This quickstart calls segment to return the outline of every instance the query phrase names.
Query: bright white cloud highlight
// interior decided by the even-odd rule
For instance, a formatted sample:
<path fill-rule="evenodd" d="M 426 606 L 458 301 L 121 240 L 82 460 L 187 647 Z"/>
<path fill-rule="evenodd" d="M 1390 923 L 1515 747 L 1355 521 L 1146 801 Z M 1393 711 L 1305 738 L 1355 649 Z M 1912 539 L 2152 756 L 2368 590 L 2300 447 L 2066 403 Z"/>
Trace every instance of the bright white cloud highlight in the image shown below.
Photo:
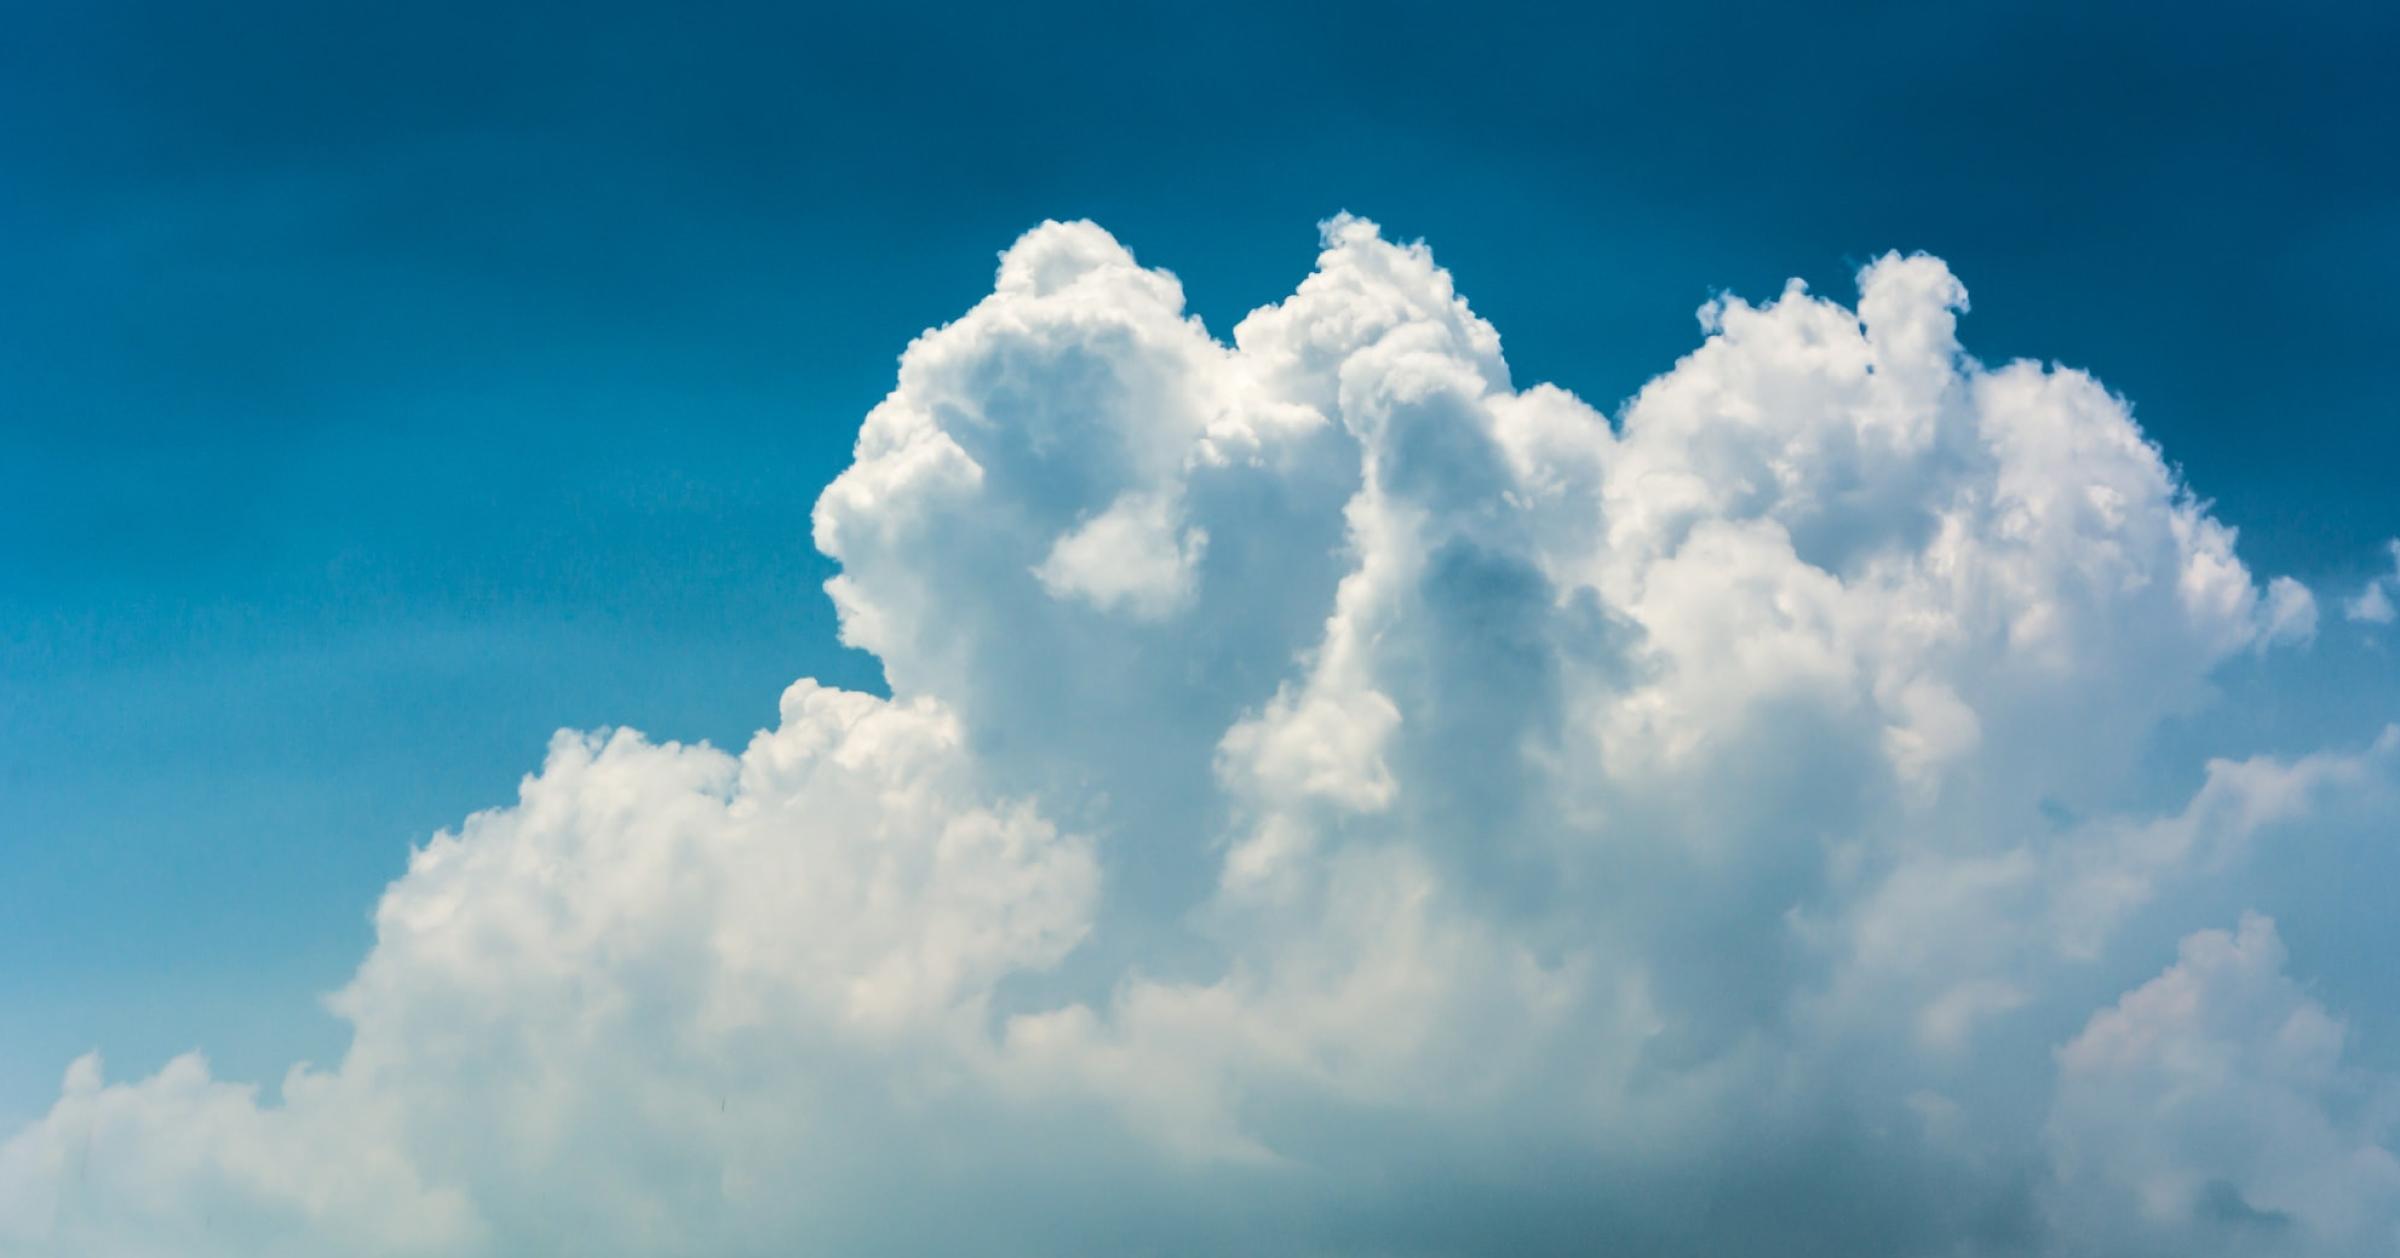
<path fill-rule="evenodd" d="M 1974 361 L 1957 341 L 1967 291 L 1936 258 L 1887 256 L 1863 270 L 1855 309 L 1805 292 L 1709 303 L 1703 343 L 1610 419 L 1556 387 L 1516 387 L 1499 342 L 1427 252 L 1342 216 L 1304 283 L 1218 340 L 1184 312 L 1180 286 L 1091 224 L 1044 224 L 1006 252 L 991 296 L 913 343 L 814 519 L 847 640 L 882 658 L 892 699 L 794 685 L 776 727 L 736 754 L 616 733 L 562 734 L 516 801 L 431 840 L 383 898 L 374 948 L 335 1003 L 356 1034 L 341 1063 L 297 1069 L 271 1100 L 188 1059 L 128 1083 L 78 1061 L 53 1112 L 0 1145 L 0 1254 L 1052 1252 L 1579 1253 L 1606 1239 L 1647 1252 L 2029 1253 L 2185 1252 L 2384 1253 L 2400 1238 L 2385 1083 L 2344 1057 L 2340 1022 L 2303 993 L 2265 919 L 2190 937 L 2166 974 L 2148 945 L 2272 845 L 2338 842 L 2324 823 L 2389 802 L 2400 734 L 2155 771 L 2161 729 L 2208 719 L 2219 667 L 2309 640 L 2318 611 L 2298 582 L 2259 579 L 2112 393 L 2079 371 Z"/>

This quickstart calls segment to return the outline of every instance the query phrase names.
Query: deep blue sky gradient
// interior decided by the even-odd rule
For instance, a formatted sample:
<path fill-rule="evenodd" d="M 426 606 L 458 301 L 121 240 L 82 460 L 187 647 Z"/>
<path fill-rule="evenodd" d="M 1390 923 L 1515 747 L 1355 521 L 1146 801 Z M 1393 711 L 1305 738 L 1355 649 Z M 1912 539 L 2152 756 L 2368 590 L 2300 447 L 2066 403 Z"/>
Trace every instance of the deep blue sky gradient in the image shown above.
<path fill-rule="evenodd" d="M 1987 360 L 2027 354 L 2095 369 L 2234 525 L 2253 566 L 2310 580 L 2329 612 L 2321 653 L 2365 651 L 2336 607 L 2400 530 L 2394 293 L 2400 290 L 2400 7 L 2102 5 L 1644 6 L 949 6 L 42 3 L 0 10 L 0 1124 L 42 1109 L 69 1057 L 99 1045 L 123 1075 L 200 1044 L 229 1076 L 274 1080 L 294 1047 L 330 1058 L 341 1031 L 311 1000 L 340 982 L 370 939 L 366 913 L 415 840 L 510 796 L 554 727 L 617 724 L 738 745 L 796 675 L 874 687 L 874 662 L 837 646 L 807 513 L 910 337 L 986 291 L 996 251 L 1040 218 L 1091 216 L 1180 277 L 1213 331 L 1292 288 L 1314 257 L 1314 222 L 1344 208 L 1428 241 L 1503 337 L 1519 383 L 1553 379 L 1608 407 L 1697 343 L 1692 311 L 1715 290 L 1770 297 L 1788 274 L 1845 299 L 1856 265 L 1891 247 L 1942 254 L 1974 292 L 1966 342 Z M 2370 732 L 2390 693 L 2305 705 Z"/>

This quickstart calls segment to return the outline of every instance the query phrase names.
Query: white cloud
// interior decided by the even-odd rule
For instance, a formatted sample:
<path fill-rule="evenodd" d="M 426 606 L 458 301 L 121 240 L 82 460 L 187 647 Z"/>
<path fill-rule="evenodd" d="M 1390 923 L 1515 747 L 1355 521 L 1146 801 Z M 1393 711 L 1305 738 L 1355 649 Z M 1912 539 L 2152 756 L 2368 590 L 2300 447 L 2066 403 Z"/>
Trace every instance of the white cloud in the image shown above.
<path fill-rule="evenodd" d="M 846 639 L 883 659 L 893 699 L 795 685 L 778 726 L 737 755 L 616 734 L 563 735 L 517 802 L 432 841 L 384 898 L 375 947 L 335 1004 L 357 1031 L 343 1062 L 296 1071 L 274 1100 L 213 1079 L 195 1058 L 126 1084 L 79 1063 L 55 1111 L 0 1146 L 0 1253 L 1047 1252 L 1117 1249 L 1312 1253 L 1581 1251 L 1610 1235 L 1650 1252 L 2084 1252 L 2131 1237 L 2208 1210 L 2290 1219 L 2289 1252 L 2368 1252 L 2392 1186 L 2363 1170 L 2316 1198 L 2247 1163 L 2175 1163 L 2136 1119 L 2078 1101 L 2088 1087 L 2171 1089 L 2181 1052 L 2112 1057 L 2093 1047 L 2175 1003 L 2152 990 L 2227 991 L 2210 945 L 2109 1011 L 2090 1012 L 2129 930 L 2391 783 L 2400 740 L 2193 765 L 2181 792 L 2155 785 L 2159 729 L 2209 719 L 2219 665 L 2310 637 L 2317 609 L 2296 581 L 2259 581 L 2115 396 L 2082 372 L 1972 360 L 1956 340 L 1966 290 L 1936 258 L 1887 256 L 1864 269 L 1855 311 L 1792 286 L 1771 303 L 1710 302 L 1704 343 L 1609 419 L 1555 387 L 1515 388 L 1499 344 L 1426 251 L 1343 216 L 1298 291 L 1216 340 L 1183 310 L 1181 288 L 1090 224 L 1044 224 L 1005 254 L 993 294 L 913 344 L 814 518 Z M 2351 1078 L 2238 1048 L 2191 1121 L 2329 1113 Z M 2302 1007 L 2276 960 L 2181 1043 L 2263 1044 Z M 2294 1149 L 2372 1163 L 2382 1129 L 2334 1116 Z"/>
<path fill-rule="evenodd" d="M 1192 597 L 1194 568 L 1205 550 L 1206 534 L 1199 529 L 1176 530 L 1172 506 L 1161 499 L 1134 494 L 1124 497 L 1059 538 L 1034 574 L 1055 598 L 1080 596 L 1102 610 L 1122 610 L 1144 619 L 1159 620 L 1180 609 Z"/>
<path fill-rule="evenodd" d="M 2205 930 L 2183 940 L 2177 964 L 2100 1012 L 2058 1054 L 2060 1085 L 2048 1132 L 2056 1153 L 2052 1190 L 2089 1245 L 2115 1253 L 2234 1254 L 2306 1252 L 2328 1247 L 2356 1253 L 2388 1252 L 2400 1239 L 2400 1162 L 2386 1145 L 2394 1115 L 2389 1085 L 2344 1068 L 2344 1027 L 2282 973 L 2286 955 L 2272 921 L 2252 914 L 2235 931 Z"/>
<path fill-rule="evenodd" d="M 2265 633 L 2261 640 L 2262 646 L 2313 640 L 2317 625 L 2318 614 L 2313 595 L 2300 583 L 2290 577 L 2276 577 L 2268 583 Z"/>
<path fill-rule="evenodd" d="M 2350 621 L 2374 625 L 2388 625 L 2396 618 L 2391 592 L 2395 586 L 2400 586 L 2400 539 L 2394 539 L 2386 545 L 2394 562 L 2394 574 L 2370 577 L 2359 593 L 2343 603 L 2345 615 Z"/>

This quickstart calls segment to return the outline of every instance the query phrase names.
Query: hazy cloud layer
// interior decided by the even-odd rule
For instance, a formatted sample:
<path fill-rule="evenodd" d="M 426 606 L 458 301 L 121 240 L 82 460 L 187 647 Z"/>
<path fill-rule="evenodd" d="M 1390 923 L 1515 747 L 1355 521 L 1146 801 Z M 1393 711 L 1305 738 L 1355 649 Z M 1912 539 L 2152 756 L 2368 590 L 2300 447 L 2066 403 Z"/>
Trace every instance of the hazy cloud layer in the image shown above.
<path fill-rule="evenodd" d="M 1855 309 L 1791 288 L 1764 306 L 1724 297 L 1700 312 L 1707 339 L 1610 418 L 1555 387 L 1516 388 L 1500 344 L 1427 253 L 1344 216 L 1298 291 L 1217 340 L 1184 313 L 1180 287 L 1091 224 L 1043 224 L 1005 253 L 991 297 L 915 342 L 814 519 L 848 640 L 883 660 L 892 700 L 795 684 L 778 725 L 737 754 L 612 732 L 561 735 L 518 799 L 429 842 L 377 910 L 377 943 L 335 1005 L 356 1030 L 344 1061 L 296 1069 L 274 1096 L 214 1079 L 196 1056 L 129 1083 L 77 1061 L 52 1112 L 0 1146 L 0 1252 L 30 1254 L 1055 1252 L 1900 1254 L 2389 1253 L 2400 1240 L 2394 1085 L 2346 1057 L 2342 1017 L 2310 997 L 2268 919 L 2187 914 L 2274 845 L 2314 843 L 2392 809 L 2400 734 L 2191 766 L 2164 794 L 2147 759 L 2163 726 L 2208 714 L 2218 668 L 2306 646 L 2319 612 L 2298 582 L 2260 578 L 2105 387 L 2078 371 L 1972 360 L 1956 340 L 1967 291 L 1936 258 L 1887 256 L 1863 270 Z"/>

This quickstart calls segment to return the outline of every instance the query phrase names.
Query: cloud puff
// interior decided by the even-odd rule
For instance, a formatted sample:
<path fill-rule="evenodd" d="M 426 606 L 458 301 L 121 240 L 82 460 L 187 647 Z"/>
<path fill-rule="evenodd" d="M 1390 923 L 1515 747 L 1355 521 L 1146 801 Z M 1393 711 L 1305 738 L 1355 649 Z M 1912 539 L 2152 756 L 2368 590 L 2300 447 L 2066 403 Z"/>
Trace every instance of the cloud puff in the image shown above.
<path fill-rule="evenodd" d="M 2371 576 L 2357 595 L 2344 602 L 2344 614 L 2350 621 L 2373 625 L 2389 625 L 2395 618 L 2395 609 L 2392 600 L 2393 590 L 2400 587 L 2400 538 L 2386 544 L 2394 564 L 2394 573 Z"/>
<path fill-rule="evenodd" d="M 2280 972 L 2286 957 L 2272 921 L 2246 914 L 2236 932 L 2202 931 L 2182 941 L 2178 963 L 2094 1017 L 2058 1054 L 2061 1084 L 2048 1130 L 2056 1155 L 2058 1192 L 2110 1253 L 2282 1253 L 2301 1236 L 2364 1253 L 2388 1249 L 2400 1235 L 2400 1160 L 2382 1144 L 2400 1114 L 2388 1084 L 2343 1069 L 2344 1028 Z"/>
<path fill-rule="evenodd" d="M 2210 719 L 2218 668 L 2307 641 L 2317 608 L 2296 581 L 2260 581 L 2114 395 L 2079 371 L 1973 360 L 1956 339 L 1967 291 L 1936 258 L 1887 256 L 1862 270 L 1855 309 L 1789 287 L 1770 303 L 1710 302 L 1701 345 L 1610 418 L 1553 386 L 1516 387 L 1499 342 L 1425 250 L 1342 216 L 1304 283 L 1218 340 L 1184 311 L 1180 286 L 1091 224 L 1043 224 L 1005 253 L 992 295 L 915 342 L 814 517 L 846 639 L 883 660 L 890 699 L 795 685 L 779 723 L 737 755 L 617 733 L 561 736 L 517 800 L 427 844 L 379 907 L 375 947 L 335 1003 L 356 1034 L 341 1063 L 295 1070 L 272 1100 L 187 1058 L 133 1083 L 78 1061 L 54 1110 L 0 1146 L 0 1253 L 285 1253 L 1281 1252 L 2066 1253 L 2272 1235 L 2279 1253 L 2384 1253 L 2396 1235 L 2382 1082 L 2341 1062 L 2338 1024 L 2287 979 L 2271 926 L 2199 936 L 2153 981 L 2139 931 L 2276 843 L 2333 842 L 2310 823 L 2389 792 L 2400 736 L 2202 765 L 2160 787 L 2157 732 Z"/>

